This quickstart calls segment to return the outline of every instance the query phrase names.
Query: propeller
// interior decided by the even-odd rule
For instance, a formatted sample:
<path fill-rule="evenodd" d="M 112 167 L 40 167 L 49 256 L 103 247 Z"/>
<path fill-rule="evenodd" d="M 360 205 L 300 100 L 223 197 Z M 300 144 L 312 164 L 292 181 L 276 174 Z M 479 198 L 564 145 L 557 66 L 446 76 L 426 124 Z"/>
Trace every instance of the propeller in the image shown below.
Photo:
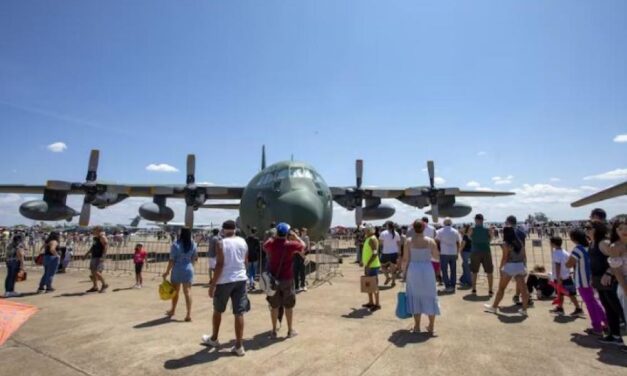
<path fill-rule="evenodd" d="M 194 222 L 194 211 L 198 209 L 206 200 L 205 192 L 203 188 L 198 188 L 195 182 L 196 159 L 194 154 L 189 154 L 187 157 L 187 165 L 186 163 L 187 174 L 185 190 L 185 199 L 186 203 L 185 216 L 185 227 L 192 229 Z"/>
<path fill-rule="evenodd" d="M 364 193 L 362 189 L 361 190 L 363 179 L 363 160 L 359 159 L 355 163 L 356 179 L 356 184 L 354 192 L 355 204 L 355 221 L 357 226 L 361 225 L 363 221 L 363 199 Z"/>
<path fill-rule="evenodd" d="M 186 185 L 185 189 L 186 193 L 185 225 L 188 228 L 193 228 L 194 216 L 194 205 L 196 193 L 195 176 L 195 165 L 196 167 L 195 155 L 189 154 L 187 157 L 187 162 L 186 166 L 187 172 Z"/>
<path fill-rule="evenodd" d="M 428 174 L 429 174 L 430 188 L 428 193 L 431 206 L 431 213 L 434 223 L 437 223 L 439 218 L 439 214 L 438 195 L 439 191 L 435 187 L 435 170 L 434 163 L 431 159 L 427 162 Z"/>
<path fill-rule="evenodd" d="M 85 192 L 83 203 L 79 219 L 79 225 L 84 227 L 89 225 L 91 210 L 91 203 L 95 200 L 97 191 L 97 172 L 99 160 L 99 150 L 91 150 L 90 156 L 88 164 L 88 169 L 85 182 L 83 185 Z"/>

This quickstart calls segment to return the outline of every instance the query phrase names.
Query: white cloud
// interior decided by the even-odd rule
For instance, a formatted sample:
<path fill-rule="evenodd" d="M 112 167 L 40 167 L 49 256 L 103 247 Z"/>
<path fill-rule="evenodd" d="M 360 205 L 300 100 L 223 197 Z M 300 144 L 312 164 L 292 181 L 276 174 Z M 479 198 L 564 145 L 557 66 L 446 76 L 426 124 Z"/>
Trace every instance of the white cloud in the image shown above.
<path fill-rule="evenodd" d="M 625 169 L 617 169 L 600 174 L 591 176 L 584 177 L 584 180 L 611 180 L 626 179 L 627 177 L 627 168 Z"/>
<path fill-rule="evenodd" d="M 587 191 L 599 191 L 600 189 L 596 187 L 590 186 L 584 186 L 586 185 L 578 187 L 582 190 Z"/>
<path fill-rule="evenodd" d="M 562 179 L 555 177 L 550 178 L 550 181 L 553 182 L 560 182 L 561 180 Z"/>
<path fill-rule="evenodd" d="M 492 178 L 493 183 L 496 185 L 506 185 L 511 184 L 514 177 L 513 175 L 508 175 L 510 176 L 504 177 L 496 176 Z"/>
<path fill-rule="evenodd" d="M 447 181 L 443 178 L 441 177 L 437 177 L 437 175 L 434 179 L 434 183 L 439 185 L 447 183 L 445 182 Z"/>
<path fill-rule="evenodd" d="M 493 191 L 493 189 L 488 187 L 477 187 L 476 190 L 479 191 L 483 191 L 488 192 Z"/>
<path fill-rule="evenodd" d="M 516 193 L 516 200 L 526 204 L 529 203 L 547 203 L 560 202 L 565 203 L 574 201 L 580 193 L 580 189 L 558 187 L 548 184 L 536 184 L 532 185 L 528 184 L 524 184 L 521 188 L 511 190 Z"/>
<path fill-rule="evenodd" d="M 47 149 L 52 152 L 57 153 L 63 152 L 63 151 L 67 150 L 67 145 L 63 142 L 56 142 L 47 146 Z"/>
<path fill-rule="evenodd" d="M 627 134 L 620 134 L 622 135 L 617 135 L 613 140 L 614 142 L 619 143 L 627 143 Z"/>
<path fill-rule="evenodd" d="M 170 165 L 162 163 L 163 164 L 151 164 L 145 167 L 147 171 L 158 172 L 176 172 L 180 171 L 176 168 Z"/>
<path fill-rule="evenodd" d="M 479 151 L 477 154 L 477 156 L 486 156 L 487 154 L 487 152 L 483 151 Z"/>
<path fill-rule="evenodd" d="M 200 181 L 202 182 L 198 182 L 197 184 L 202 185 L 215 185 L 215 183 L 206 181 Z"/>
<path fill-rule="evenodd" d="M 466 186 L 473 188 L 479 188 L 481 186 L 479 182 L 475 181 L 471 181 L 467 183 Z"/>

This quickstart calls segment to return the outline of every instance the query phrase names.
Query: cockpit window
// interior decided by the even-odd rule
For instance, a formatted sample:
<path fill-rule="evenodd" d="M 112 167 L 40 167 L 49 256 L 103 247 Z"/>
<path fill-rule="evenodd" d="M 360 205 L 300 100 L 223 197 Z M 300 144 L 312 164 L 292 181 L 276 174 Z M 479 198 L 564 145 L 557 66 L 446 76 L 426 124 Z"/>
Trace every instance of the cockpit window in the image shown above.
<path fill-rule="evenodd" d="M 291 177 L 294 178 L 299 178 L 314 179 L 314 176 L 312 172 L 308 169 L 298 167 L 294 168 L 290 168 Z"/>
<path fill-rule="evenodd" d="M 289 170 L 286 168 L 279 170 L 276 174 L 276 176 L 274 180 L 282 180 L 289 177 Z"/>

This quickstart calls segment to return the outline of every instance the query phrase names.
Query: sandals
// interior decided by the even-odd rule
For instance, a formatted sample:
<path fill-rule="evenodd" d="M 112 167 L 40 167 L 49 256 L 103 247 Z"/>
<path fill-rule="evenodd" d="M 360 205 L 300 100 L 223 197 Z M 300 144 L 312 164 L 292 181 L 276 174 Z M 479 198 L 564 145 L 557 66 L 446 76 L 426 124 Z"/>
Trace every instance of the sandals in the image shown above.
<path fill-rule="evenodd" d="M 191 317 L 187 317 L 183 320 L 186 322 L 191 322 L 192 321 Z"/>
<path fill-rule="evenodd" d="M 168 311 L 167 310 L 165 314 L 168 318 L 172 318 L 174 316 L 175 312 L 169 310 Z"/>
<path fill-rule="evenodd" d="M 99 291 L 98 288 L 96 288 L 92 287 L 92 288 L 86 291 L 86 293 L 98 292 Z"/>

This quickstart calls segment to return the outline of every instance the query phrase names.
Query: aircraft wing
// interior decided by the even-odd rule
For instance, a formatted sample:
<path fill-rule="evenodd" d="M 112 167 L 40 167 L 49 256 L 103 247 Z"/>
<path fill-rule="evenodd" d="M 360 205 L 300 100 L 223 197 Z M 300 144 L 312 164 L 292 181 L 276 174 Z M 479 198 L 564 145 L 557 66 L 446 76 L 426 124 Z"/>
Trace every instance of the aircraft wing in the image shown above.
<path fill-rule="evenodd" d="M 455 196 L 466 197 L 491 197 L 508 196 L 515 195 L 515 193 L 513 192 L 509 192 L 487 191 L 461 191 L 461 190 L 457 192 L 459 193 L 455 193 Z"/>
<path fill-rule="evenodd" d="M 593 203 L 617 197 L 624 195 L 627 195 L 627 181 L 619 184 L 596 193 L 581 199 L 570 204 L 573 207 L 579 207 Z"/>
<path fill-rule="evenodd" d="M 126 195 L 130 197 L 152 197 L 156 195 L 163 196 L 167 198 L 185 198 L 185 185 L 145 185 L 106 183 L 99 182 L 95 185 L 97 189 L 104 192 L 113 192 Z M 45 190 L 62 191 L 68 194 L 85 194 L 85 183 L 73 183 L 57 181 L 50 181 L 45 185 L 0 185 L 0 193 L 43 194 Z M 207 199 L 240 199 L 244 191 L 244 187 L 206 185 L 198 184 L 197 189 L 205 194 Z"/>
<path fill-rule="evenodd" d="M 218 209 L 235 210 L 239 210 L 240 206 L 240 203 L 217 203 L 215 204 L 205 204 L 201 206 L 200 207 L 200 208 L 211 209 Z"/>
<path fill-rule="evenodd" d="M 405 193 L 406 189 L 402 188 L 371 187 L 362 187 L 361 189 L 364 193 L 364 198 L 370 198 L 393 199 L 399 197 Z M 334 199 L 343 197 L 348 194 L 350 194 L 354 191 L 354 187 L 330 187 L 331 192 L 334 198 Z"/>

